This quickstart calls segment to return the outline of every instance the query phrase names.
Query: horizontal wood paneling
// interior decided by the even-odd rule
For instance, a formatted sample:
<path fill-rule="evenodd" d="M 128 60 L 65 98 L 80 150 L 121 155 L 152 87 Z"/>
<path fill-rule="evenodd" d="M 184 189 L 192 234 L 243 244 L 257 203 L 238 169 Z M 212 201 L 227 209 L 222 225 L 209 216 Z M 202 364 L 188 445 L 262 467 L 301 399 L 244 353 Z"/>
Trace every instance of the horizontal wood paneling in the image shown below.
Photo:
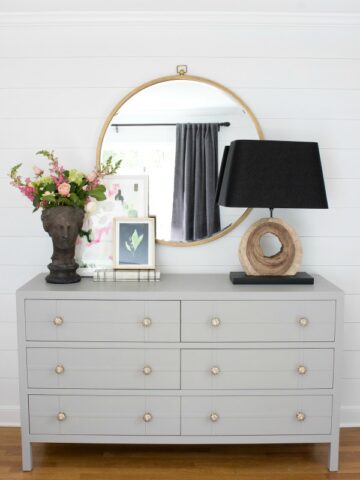
<path fill-rule="evenodd" d="M 326 182 L 328 201 L 331 208 L 360 208 L 360 179 L 328 179 Z M 0 178 L 0 208 L 17 207 L 25 207 L 31 205 L 26 197 L 20 195 L 17 190 L 10 186 L 9 180 L 6 178 Z M 311 212 L 307 214 L 311 216 Z"/>
<path fill-rule="evenodd" d="M 360 179 L 360 163 L 358 160 L 360 153 L 360 149 L 356 148 L 321 148 L 320 144 L 320 149 L 325 179 Z M 33 147 L 21 148 L 0 148 L 0 178 L 5 178 L 10 169 L 15 163 L 24 163 L 23 170 L 27 173 L 32 173 L 31 167 L 35 164 L 47 165 L 44 158 L 35 155 L 39 147 L 34 145 Z M 92 168 L 95 163 L 95 155 L 94 148 L 87 147 L 87 148 L 76 145 L 73 147 L 62 147 L 56 148 L 56 153 L 61 161 L 65 166 L 69 166 L 73 163 L 75 159 L 79 169 L 88 170 Z M 42 119 L 39 124 L 46 123 L 48 119 Z M 30 118 L 27 122 L 31 122 Z"/>
<path fill-rule="evenodd" d="M 97 87 L 63 89 L 54 87 L 40 88 L 0 88 L 1 118 L 32 119 L 36 118 L 51 119 L 66 118 L 95 118 L 104 119 L 116 103 L 138 84 L 122 89 L 121 84 L 119 86 L 105 88 Z M 339 89 L 301 89 L 301 95 L 296 94 L 292 88 L 259 88 L 245 87 L 243 88 L 233 88 L 234 92 L 248 104 L 260 120 L 265 118 L 334 119 L 360 119 L 360 89 L 355 90 Z"/>
<path fill-rule="evenodd" d="M 9 349 L 0 351 L 0 378 L 5 379 L 18 379 L 18 357 L 16 349 L 10 350 Z"/>
<path fill-rule="evenodd" d="M 17 331 L 15 322 L 6 322 L 0 321 L 0 356 L 3 350 L 9 349 L 17 351 Z M 17 352 L 16 355 L 17 358 Z M 1 302 L 1 297 L 0 300 Z"/>
<path fill-rule="evenodd" d="M 331 26 L 315 29 L 308 26 L 270 25 L 261 27 L 255 25 L 229 26 L 226 30 L 226 49 L 219 35 L 214 35 L 213 29 L 208 27 L 190 26 L 186 29 L 186 35 L 182 34 L 182 28 L 165 26 L 156 28 L 149 26 L 120 26 L 110 25 L 105 28 L 103 26 L 71 25 L 66 26 L 66 43 L 64 43 L 64 26 L 50 26 L 43 26 L 41 31 L 37 26 L 4 28 L 0 32 L 0 57 L 82 57 L 106 55 L 110 57 L 124 56 L 128 57 L 140 55 L 153 57 L 158 55 L 174 57 L 186 55 L 187 58 L 202 56 L 239 57 L 304 57 L 313 58 L 360 57 L 357 26 Z M 21 33 L 24 42 L 12 42 L 13 36 Z M 204 53 L 204 43 L 198 41 L 200 36 L 206 39 L 206 50 Z M 144 42 L 144 36 L 151 37 L 151 41 Z M 5 48 L 10 44 L 12 49 Z M 44 43 L 44 36 L 48 39 Z"/>
<path fill-rule="evenodd" d="M 43 145 L 52 145 L 56 148 L 72 147 L 77 145 L 83 148 L 96 148 L 97 140 L 104 121 L 103 119 L 84 119 L 0 119 L 0 140 L 2 148 L 10 149 L 12 146 L 16 146 L 21 132 L 22 148 L 32 149 L 35 153 Z M 343 149 L 347 148 L 360 149 L 360 138 L 352 134 L 353 130 L 360 130 L 360 120 L 340 120 L 298 119 L 262 119 L 261 124 L 265 137 L 269 139 L 281 139 L 304 141 L 317 141 L 324 148 L 334 148 Z"/>
<path fill-rule="evenodd" d="M 207 56 L 193 58 L 190 63 L 186 54 L 175 56 L 129 56 L 107 57 L 51 58 L 0 58 L 2 74 L 1 87 L 26 88 L 60 87 L 64 88 L 79 87 L 129 87 L 137 85 L 150 79 L 175 73 L 176 64 L 188 63 L 192 74 L 213 78 L 231 88 L 241 87 L 274 88 L 325 88 L 358 89 L 360 77 L 360 58 L 334 58 L 329 59 L 309 58 L 240 58 L 236 57 L 230 58 Z M 227 48 L 227 36 L 222 35 L 223 49 Z M 106 55 L 106 44 L 102 55 Z"/>
<path fill-rule="evenodd" d="M 209 257 L 213 266 L 220 266 L 229 263 L 235 265 L 238 261 L 238 255 L 239 237 L 229 235 L 218 241 L 196 247 L 196 259 L 194 259 L 194 251 L 190 248 L 178 249 L 178 255 L 174 257 L 174 249 L 170 247 L 158 248 L 157 263 L 160 269 L 164 266 L 179 265 L 190 268 L 194 266 L 209 266 Z M 314 266 L 360 266 L 360 252 L 357 244 L 360 239 L 356 239 L 349 237 L 300 237 L 303 249 L 303 264 Z M 40 237 L 31 238 L 26 236 L 20 237 L 0 237 L 0 264 L 12 266 L 20 265 L 34 266 L 48 264 L 52 251 L 52 242 L 46 234 Z M 274 237 L 270 237 L 264 242 L 268 248 L 276 245 Z M 337 255 L 333 254 L 337 249 Z M 41 222 L 37 219 L 33 221 Z"/>
<path fill-rule="evenodd" d="M 13 164 L 21 162 L 29 174 L 33 165 L 44 161 L 33 154 L 41 148 L 54 148 L 64 164 L 88 171 L 94 166 L 96 142 L 104 119 L 115 103 L 132 88 L 149 79 L 174 73 L 176 64 L 187 63 L 190 73 L 212 78 L 235 90 L 258 116 L 267 138 L 319 141 L 330 207 L 328 211 L 278 210 L 276 214 L 294 226 L 301 237 L 304 249 L 303 270 L 322 274 L 345 290 L 345 347 L 343 404 L 346 408 L 346 421 L 359 418 L 355 413 L 360 406 L 360 314 L 360 258 L 358 252 L 360 233 L 360 135 L 360 32 L 358 25 L 322 24 L 319 16 L 316 23 L 304 25 L 280 24 L 284 20 L 273 18 L 273 24 L 231 25 L 224 16 L 206 26 L 199 15 L 194 17 L 199 24 L 186 23 L 180 14 L 178 25 L 152 24 L 148 21 L 138 25 L 84 24 L 14 25 L 0 28 L 0 214 L 2 221 L 0 232 L 0 408 L 15 409 L 18 402 L 16 363 L 15 290 L 35 274 L 45 270 L 51 254 L 51 242 L 43 230 L 38 213 L 32 216 L 29 202 L 8 185 L 6 174 Z M 158 262 L 162 272 L 227 272 L 240 269 L 237 254 L 238 243 L 245 229 L 256 219 L 269 214 L 264 210 L 258 210 L 228 236 L 215 243 L 189 249 L 157 248 Z M 237 212 L 227 211 L 227 218 L 232 219 Z"/>

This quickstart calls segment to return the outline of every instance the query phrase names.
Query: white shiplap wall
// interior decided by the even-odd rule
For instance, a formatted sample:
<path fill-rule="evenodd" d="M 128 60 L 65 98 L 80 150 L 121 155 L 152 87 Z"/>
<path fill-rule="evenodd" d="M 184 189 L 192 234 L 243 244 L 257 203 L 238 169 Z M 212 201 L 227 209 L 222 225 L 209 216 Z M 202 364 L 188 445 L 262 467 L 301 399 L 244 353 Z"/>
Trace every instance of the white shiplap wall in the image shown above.
<path fill-rule="evenodd" d="M 15 303 L 14 290 L 33 275 L 44 270 L 51 253 L 51 242 L 42 230 L 39 215 L 32 215 L 28 201 L 8 185 L 6 173 L 13 164 L 20 162 L 30 166 L 37 162 L 33 153 L 41 148 L 55 149 L 64 164 L 90 170 L 94 164 L 96 142 L 104 119 L 115 103 L 132 88 L 150 79 L 173 73 L 177 64 L 187 63 L 190 73 L 217 80 L 237 92 L 255 112 L 268 139 L 318 141 L 321 149 L 330 207 L 329 211 L 285 211 L 276 213 L 296 227 L 302 239 L 304 250 L 304 269 L 322 274 L 346 291 L 345 360 L 343 375 L 342 424 L 360 424 L 360 255 L 358 246 L 360 237 L 360 20 L 358 15 L 295 14 L 279 15 L 228 13 L 128 13 L 22 14 L 0 14 L 0 266 L 0 424 L 12 424 L 18 422 L 18 401 Z M 177 249 L 162 247 L 157 250 L 159 268 L 165 272 L 225 272 L 238 268 L 237 248 L 240 237 L 246 226 L 266 213 L 258 210 L 239 228 L 223 239 L 200 247 Z"/>

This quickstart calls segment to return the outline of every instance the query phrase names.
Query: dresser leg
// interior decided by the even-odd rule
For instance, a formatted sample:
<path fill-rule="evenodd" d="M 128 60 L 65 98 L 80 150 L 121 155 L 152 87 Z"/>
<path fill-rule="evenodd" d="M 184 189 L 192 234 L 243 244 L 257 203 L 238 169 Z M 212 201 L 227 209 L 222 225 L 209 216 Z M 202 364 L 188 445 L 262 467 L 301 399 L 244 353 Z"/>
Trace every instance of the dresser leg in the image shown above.
<path fill-rule="evenodd" d="M 329 471 L 338 471 L 339 461 L 339 439 L 336 440 L 330 443 L 329 448 L 329 463 L 328 467 Z"/>
<path fill-rule="evenodd" d="M 28 440 L 22 439 L 22 470 L 25 471 L 31 471 L 32 469 L 32 448 L 31 444 Z"/>

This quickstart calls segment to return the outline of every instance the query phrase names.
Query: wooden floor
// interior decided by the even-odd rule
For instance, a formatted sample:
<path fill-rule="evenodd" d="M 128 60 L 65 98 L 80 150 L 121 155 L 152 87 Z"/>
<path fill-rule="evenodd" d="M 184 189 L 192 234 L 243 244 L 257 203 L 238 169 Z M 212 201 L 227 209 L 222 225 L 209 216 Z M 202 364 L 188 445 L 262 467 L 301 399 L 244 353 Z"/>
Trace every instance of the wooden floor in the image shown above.
<path fill-rule="evenodd" d="M 324 479 L 360 480 L 360 428 L 342 429 L 341 437 L 340 472 L 330 474 L 327 470 L 327 445 L 263 445 L 209 446 L 150 446 L 35 444 L 33 450 L 34 468 L 32 472 L 21 472 L 20 432 L 19 428 L 0 428 L 0 480 L 15 480 L 19 479 L 40 480 L 188 480 L 310 480 Z"/>

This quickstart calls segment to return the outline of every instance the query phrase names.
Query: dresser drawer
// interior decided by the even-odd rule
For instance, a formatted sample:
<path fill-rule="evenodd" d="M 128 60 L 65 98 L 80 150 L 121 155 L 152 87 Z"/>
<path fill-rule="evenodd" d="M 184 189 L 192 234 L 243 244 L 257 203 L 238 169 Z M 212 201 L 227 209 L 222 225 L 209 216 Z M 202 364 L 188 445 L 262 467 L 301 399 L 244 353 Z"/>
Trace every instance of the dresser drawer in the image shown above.
<path fill-rule="evenodd" d="M 191 342 L 236 342 L 285 341 L 333 341 L 335 333 L 335 301 L 183 301 L 182 306 L 182 341 Z"/>
<path fill-rule="evenodd" d="M 182 435 L 282 435 L 331 434 L 332 396 L 326 396 L 230 396 L 220 396 L 218 397 L 182 397 L 181 426 Z"/>
<path fill-rule="evenodd" d="M 180 341 L 180 302 L 176 301 L 114 301 L 92 300 L 27 300 L 25 304 L 26 326 L 26 340 L 69 341 L 125 341 L 132 342 L 155 341 L 159 342 L 166 341 Z"/>
<path fill-rule="evenodd" d="M 188 350 L 182 350 L 182 361 L 181 384 L 183 389 L 299 389 L 322 388 L 332 388 L 333 382 L 333 349 L 246 349 L 240 350 L 236 349 Z"/>
<path fill-rule="evenodd" d="M 29 395 L 30 434 L 107 435 L 180 435 L 180 399 L 176 397 L 128 396 L 63 396 Z"/>
<path fill-rule="evenodd" d="M 27 348 L 28 387 L 33 388 L 85 388 L 108 389 L 180 389 L 180 350 L 160 349 L 132 349 L 46 348 Z"/>

